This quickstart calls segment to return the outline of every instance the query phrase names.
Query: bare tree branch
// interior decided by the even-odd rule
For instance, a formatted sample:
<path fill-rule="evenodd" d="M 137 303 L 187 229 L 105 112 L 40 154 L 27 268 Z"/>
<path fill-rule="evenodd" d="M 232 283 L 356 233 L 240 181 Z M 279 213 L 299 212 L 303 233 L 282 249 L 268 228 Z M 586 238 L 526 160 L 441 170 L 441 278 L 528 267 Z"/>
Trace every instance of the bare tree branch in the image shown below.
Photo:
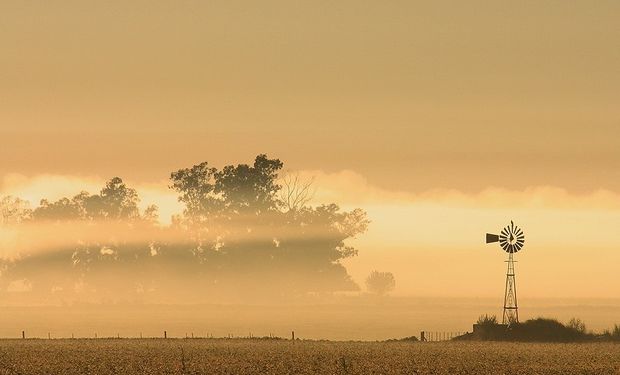
<path fill-rule="evenodd" d="M 313 198 L 316 190 L 312 188 L 314 181 L 314 177 L 307 179 L 302 179 L 297 171 L 296 173 L 290 173 L 283 176 L 280 181 L 282 187 L 279 193 L 279 198 L 282 203 L 283 207 L 287 212 L 301 209 L 309 203 Z"/>

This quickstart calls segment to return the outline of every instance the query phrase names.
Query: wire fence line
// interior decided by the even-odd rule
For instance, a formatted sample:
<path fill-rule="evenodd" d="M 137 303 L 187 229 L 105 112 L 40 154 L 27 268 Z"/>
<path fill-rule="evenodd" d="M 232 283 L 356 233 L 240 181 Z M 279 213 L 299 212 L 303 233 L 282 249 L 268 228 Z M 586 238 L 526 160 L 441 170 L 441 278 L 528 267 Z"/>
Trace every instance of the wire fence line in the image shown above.
<path fill-rule="evenodd" d="M 444 341 L 448 341 L 463 335 L 468 332 L 464 332 L 456 331 L 455 332 L 449 331 L 421 331 L 420 336 L 420 341 L 429 342 Z"/>
<path fill-rule="evenodd" d="M 2 337 L 2 339 L 35 339 L 39 340 L 46 339 L 131 339 L 275 339 L 283 340 L 285 338 L 270 333 L 263 336 L 256 336 L 251 332 L 246 335 L 231 334 L 221 335 L 217 336 L 211 333 L 196 334 L 195 332 L 189 332 L 184 334 L 170 335 L 168 331 L 164 330 L 159 334 L 150 334 L 146 335 L 141 332 L 136 335 L 122 335 L 118 333 L 114 335 L 102 335 L 96 332 L 91 335 L 76 335 L 75 333 L 60 335 L 49 332 L 45 335 L 28 335 L 26 331 L 21 331 L 21 336 L 7 337 Z"/>
<path fill-rule="evenodd" d="M 296 341 L 301 339 L 295 336 L 295 331 L 291 331 L 289 337 L 278 336 L 272 333 L 261 336 L 250 332 L 246 335 L 242 335 L 230 333 L 223 335 L 215 335 L 211 333 L 204 333 L 198 334 L 195 332 L 189 332 L 182 334 L 170 335 L 167 330 L 163 330 L 158 334 L 144 334 L 141 332 L 135 335 L 122 335 L 118 333 L 115 335 L 106 334 L 102 335 L 96 332 L 91 335 L 76 335 L 72 333 L 69 335 L 65 334 L 63 335 L 53 334 L 49 332 L 45 335 L 28 335 L 26 331 L 21 331 L 21 336 L 7 337 L 3 337 L 3 339 L 34 339 L 38 340 L 49 339 L 49 340 L 56 339 L 60 340 L 73 339 L 156 339 L 245 339 L 268 340 L 285 340 Z M 449 341 L 454 339 L 467 333 L 462 331 L 420 331 L 419 341 L 428 342 Z"/>

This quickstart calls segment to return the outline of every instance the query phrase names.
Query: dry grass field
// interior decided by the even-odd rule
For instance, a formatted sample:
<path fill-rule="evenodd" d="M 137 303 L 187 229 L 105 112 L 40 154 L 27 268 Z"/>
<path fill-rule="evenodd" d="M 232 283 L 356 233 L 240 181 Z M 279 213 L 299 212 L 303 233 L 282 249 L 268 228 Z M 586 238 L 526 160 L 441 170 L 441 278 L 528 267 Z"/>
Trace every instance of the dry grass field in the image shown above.
<path fill-rule="evenodd" d="M 548 344 L 441 342 L 432 343 L 368 342 L 325 342 L 227 339 L 104 339 L 94 340 L 0 340 L 0 374 L 226 374 L 505 374 L 620 374 L 620 345 L 605 343 L 577 344 Z"/>

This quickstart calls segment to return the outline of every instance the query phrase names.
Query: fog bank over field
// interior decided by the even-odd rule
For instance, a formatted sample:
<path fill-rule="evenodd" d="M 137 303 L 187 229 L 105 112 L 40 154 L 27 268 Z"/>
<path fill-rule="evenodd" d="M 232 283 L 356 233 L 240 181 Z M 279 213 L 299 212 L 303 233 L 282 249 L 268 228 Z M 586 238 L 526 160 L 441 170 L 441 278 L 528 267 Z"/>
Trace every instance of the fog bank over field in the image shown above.
<path fill-rule="evenodd" d="M 198 302 L 240 302 L 264 293 L 285 297 L 289 294 L 365 290 L 364 280 L 373 270 L 390 271 L 397 277 L 393 295 L 435 297 L 492 297 L 503 294 L 504 254 L 499 248 L 483 244 L 483 234 L 496 231 L 511 218 L 526 230 L 526 247 L 518 256 L 517 272 L 520 295 L 532 297 L 615 297 L 614 288 L 599 288 L 601 284 L 620 287 L 615 266 L 620 260 L 615 232 L 620 225 L 620 197 L 614 192 L 602 190 L 576 194 L 557 187 L 533 187 L 517 191 L 491 187 L 474 194 L 449 189 L 415 193 L 378 188 L 357 172 L 289 171 L 264 159 L 265 166 L 243 164 L 217 168 L 205 163 L 177 171 L 177 182 L 143 183 L 63 176 L 4 176 L 0 196 L 13 195 L 3 201 L 5 218 L 0 226 L 0 255 L 4 260 L 0 291 L 26 303 L 46 303 L 138 301 L 157 303 L 182 303 L 189 296 Z M 588 278 L 571 276 L 589 274 Z"/>
<path fill-rule="evenodd" d="M 26 331 L 28 337 L 46 338 L 48 333 L 55 337 L 94 337 L 95 333 L 100 337 L 139 337 L 141 332 L 143 336 L 161 337 L 165 329 L 170 337 L 201 336 L 211 335 L 224 338 L 230 334 L 237 337 L 275 335 L 288 338 L 293 330 L 299 338 L 342 340 L 380 340 L 405 337 L 414 335 L 419 337 L 420 331 L 447 332 L 472 331 L 472 325 L 482 312 L 501 316 L 503 299 L 499 298 L 391 298 L 387 299 L 338 297 L 325 299 L 311 298 L 290 300 L 285 302 L 264 299 L 257 304 L 157 305 L 124 304 L 110 305 L 36 306 L 2 306 L 3 324 L 0 328 L 0 337 L 20 337 L 22 329 Z M 520 302 L 520 317 L 524 320 L 541 316 L 558 318 L 561 322 L 567 322 L 573 317 L 580 317 L 586 324 L 587 329 L 600 332 L 617 324 L 620 313 L 620 299 L 538 299 L 522 298 Z"/>

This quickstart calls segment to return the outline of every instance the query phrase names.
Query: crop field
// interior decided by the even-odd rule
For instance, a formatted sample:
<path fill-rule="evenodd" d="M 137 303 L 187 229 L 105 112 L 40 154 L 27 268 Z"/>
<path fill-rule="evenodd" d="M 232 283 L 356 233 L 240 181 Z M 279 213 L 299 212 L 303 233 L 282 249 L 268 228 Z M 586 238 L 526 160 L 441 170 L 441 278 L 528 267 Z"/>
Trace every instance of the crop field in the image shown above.
<path fill-rule="evenodd" d="M 479 343 L 453 342 L 419 343 L 389 342 L 329 342 L 307 341 L 224 339 L 88 339 L 60 340 L 0 340 L 0 374 L 383 374 L 620 374 L 620 345 L 605 343 L 574 344 Z"/>

